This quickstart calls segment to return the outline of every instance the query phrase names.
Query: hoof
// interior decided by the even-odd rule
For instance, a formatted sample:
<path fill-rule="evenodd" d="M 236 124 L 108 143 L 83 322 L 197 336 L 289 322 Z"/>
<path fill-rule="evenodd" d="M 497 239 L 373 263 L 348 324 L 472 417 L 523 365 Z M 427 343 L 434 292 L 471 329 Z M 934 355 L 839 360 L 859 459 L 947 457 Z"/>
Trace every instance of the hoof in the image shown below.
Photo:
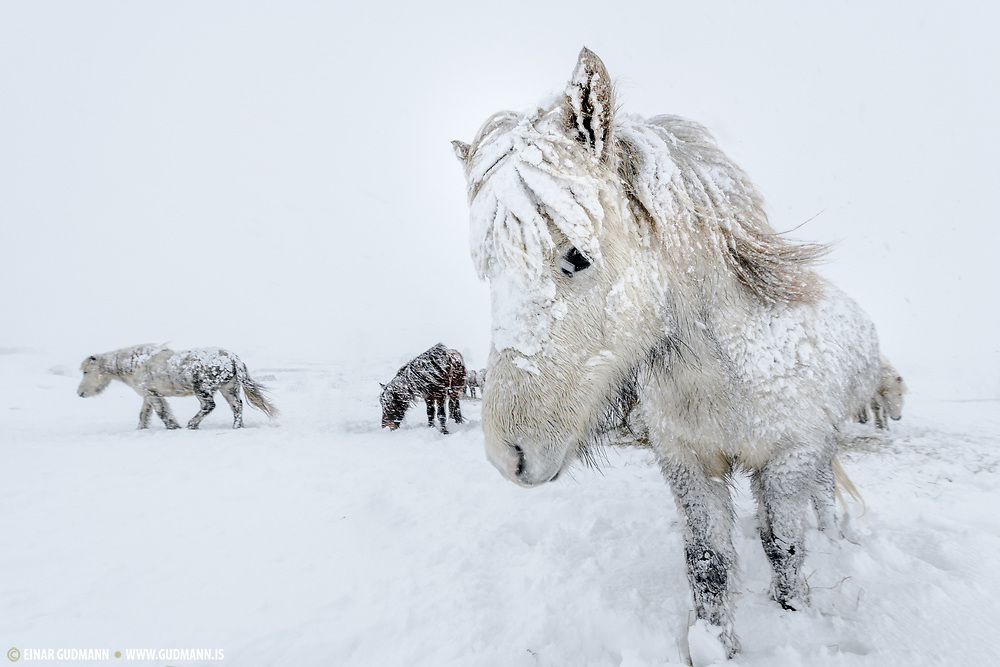
<path fill-rule="evenodd" d="M 773 588 L 771 592 L 772 599 L 780 605 L 784 610 L 793 611 L 800 611 L 809 607 L 809 600 L 808 593 L 804 590 L 787 591 L 779 590 Z"/>
<path fill-rule="evenodd" d="M 694 667 L 705 667 L 723 662 L 735 656 L 739 651 L 739 643 L 731 629 L 711 624 L 706 619 L 698 619 L 688 630 L 688 648 L 690 663 Z"/>

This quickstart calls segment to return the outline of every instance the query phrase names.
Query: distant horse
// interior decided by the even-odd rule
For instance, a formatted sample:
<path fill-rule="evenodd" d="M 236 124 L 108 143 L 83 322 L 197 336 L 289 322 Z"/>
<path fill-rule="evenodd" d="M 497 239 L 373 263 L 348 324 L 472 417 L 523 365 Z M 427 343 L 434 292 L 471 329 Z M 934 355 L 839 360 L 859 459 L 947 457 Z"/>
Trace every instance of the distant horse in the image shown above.
<path fill-rule="evenodd" d="M 481 385 L 479 378 L 479 372 L 474 369 L 469 369 L 466 376 L 465 388 L 469 397 L 475 399 L 477 390 Z"/>
<path fill-rule="evenodd" d="M 121 349 L 88 357 L 80 364 L 84 375 L 77 392 L 82 398 L 99 394 L 116 378 L 135 390 L 143 399 L 138 428 L 148 429 L 150 414 L 154 409 L 168 430 L 180 428 L 164 397 L 195 395 L 200 403 L 200 409 L 187 425 L 188 429 L 197 429 L 200 423 L 215 407 L 214 392 L 219 391 L 230 405 L 234 416 L 233 428 L 243 428 L 241 386 L 249 403 L 273 419 L 279 413 L 263 393 L 264 388 L 250 378 L 246 366 L 235 354 L 219 348 L 207 348 L 176 352 L 161 346 L 146 344 Z"/>
<path fill-rule="evenodd" d="M 445 408 L 445 401 L 447 397 L 449 416 L 457 423 L 462 423 L 459 394 L 466 381 L 466 369 L 461 353 L 439 343 L 418 356 L 400 368 L 395 377 L 386 384 L 381 384 L 382 427 L 389 427 L 391 431 L 398 428 L 411 402 L 419 396 L 426 401 L 428 426 L 433 426 L 436 406 L 442 432 L 447 434 Z"/>
<path fill-rule="evenodd" d="M 881 356 L 880 363 L 878 388 L 874 395 L 859 411 L 856 420 L 862 423 L 867 423 L 870 417 L 874 417 L 874 423 L 877 429 L 888 429 L 887 417 L 897 421 L 901 419 L 904 400 L 904 396 L 908 389 L 901 376 L 885 357 Z"/>
<path fill-rule="evenodd" d="M 878 344 L 873 325 L 854 302 L 814 273 L 813 265 L 827 247 L 793 242 L 770 228 L 759 193 L 742 170 L 723 154 L 703 126 L 671 115 L 647 119 L 618 113 L 610 78 L 600 58 L 585 48 L 562 97 L 527 114 L 501 112 L 488 119 L 472 143 L 453 142 L 467 177 L 473 259 L 481 278 L 489 280 L 493 315 L 489 381 L 483 392 L 482 421 L 488 458 L 509 479 L 528 488 L 556 479 L 577 457 L 593 464 L 595 444 L 627 418 L 645 431 L 684 520 L 686 566 L 700 634 L 712 636 L 732 656 L 740 646 L 732 624 L 737 555 L 732 540 L 734 513 L 729 480 L 741 470 L 750 473 L 761 539 L 772 570 L 771 595 L 784 609 L 801 609 L 809 594 L 801 571 L 805 552 L 804 518 L 810 497 L 828 492 L 840 426 L 872 395 L 878 364 Z"/>

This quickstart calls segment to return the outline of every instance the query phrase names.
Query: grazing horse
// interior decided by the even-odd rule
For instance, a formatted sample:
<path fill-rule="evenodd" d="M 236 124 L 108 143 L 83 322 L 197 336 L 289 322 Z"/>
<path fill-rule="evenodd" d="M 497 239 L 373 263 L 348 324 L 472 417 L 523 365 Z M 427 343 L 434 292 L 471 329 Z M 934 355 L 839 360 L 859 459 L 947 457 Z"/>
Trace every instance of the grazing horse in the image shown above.
<path fill-rule="evenodd" d="M 773 572 L 769 595 L 787 610 L 807 604 L 807 587 L 802 572 L 808 499 L 830 493 L 839 428 L 873 392 L 878 363 L 878 344 L 872 323 L 852 300 L 817 275 L 812 267 L 827 246 L 794 242 L 770 228 L 758 190 L 698 123 L 672 116 L 645 118 L 619 113 L 606 67 L 595 54 L 584 48 L 562 96 L 528 113 L 501 112 L 488 119 L 471 144 L 452 142 L 467 178 L 473 261 L 481 278 L 489 280 L 493 318 L 488 384 L 483 391 L 482 422 L 488 459 L 509 479 L 528 488 L 554 480 L 577 458 L 593 464 L 596 445 L 627 418 L 645 431 L 684 520 L 685 558 L 699 635 L 731 655 L 738 651 L 731 595 L 736 586 L 731 478 L 743 470 L 750 475 L 762 543 Z"/>
<path fill-rule="evenodd" d="M 880 359 L 879 385 L 877 390 L 869 402 L 863 405 L 858 412 L 856 420 L 862 423 L 867 423 L 869 419 L 873 417 L 876 428 L 887 430 L 888 425 L 887 417 L 895 421 L 902 419 L 902 410 L 904 402 L 904 396 L 908 389 L 901 376 L 888 360 L 883 355 Z"/>
<path fill-rule="evenodd" d="M 77 392 L 82 398 L 99 394 L 116 378 L 135 390 L 143 399 L 138 429 L 148 428 L 150 415 L 154 409 L 167 429 L 178 429 L 179 425 L 163 397 L 196 395 L 200 403 L 200 409 L 187 425 L 188 429 L 197 429 L 200 423 L 215 407 L 213 393 L 218 390 L 230 405 L 234 416 L 233 428 L 243 428 L 241 386 L 250 405 L 262 410 L 269 418 L 276 418 L 278 411 L 263 393 L 264 387 L 251 379 L 245 365 L 235 354 L 219 348 L 207 348 L 176 352 L 161 346 L 145 344 L 90 356 L 82 362 L 81 369 L 84 375 Z"/>
<path fill-rule="evenodd" d="M 449 416 L 457 423 L 462 423 L 459 395 L 466 381 L 466 368 L 461 354 L 456 350 L 448 348 L 439 343 L 416 357 L 399 369 L 395 377 L 386 384 L 381 384 L 382 427 L 389 427 L 391 431 L 398 428 L 411 402 L 419 396 L 426 401 L 428 426 L 433 426 L 436 407 L 442 433 L 447 433 L 445 407 L 447 397 Z"/>

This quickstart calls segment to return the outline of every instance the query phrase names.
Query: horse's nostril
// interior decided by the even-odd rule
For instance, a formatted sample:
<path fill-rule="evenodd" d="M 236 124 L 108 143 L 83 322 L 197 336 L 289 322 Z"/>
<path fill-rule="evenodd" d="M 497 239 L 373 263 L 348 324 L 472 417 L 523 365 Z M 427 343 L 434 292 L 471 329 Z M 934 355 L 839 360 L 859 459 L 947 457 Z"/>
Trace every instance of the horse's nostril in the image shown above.
<path fill-rule="evenodd" d="M 515 472 L 515 477 L 521 477 L 525 469 L 525 458 L 523 449 L 518 445 L 512 445 L 512 448 L 516 453 L 518 457 L 518 461 L 517 466 Z"/>

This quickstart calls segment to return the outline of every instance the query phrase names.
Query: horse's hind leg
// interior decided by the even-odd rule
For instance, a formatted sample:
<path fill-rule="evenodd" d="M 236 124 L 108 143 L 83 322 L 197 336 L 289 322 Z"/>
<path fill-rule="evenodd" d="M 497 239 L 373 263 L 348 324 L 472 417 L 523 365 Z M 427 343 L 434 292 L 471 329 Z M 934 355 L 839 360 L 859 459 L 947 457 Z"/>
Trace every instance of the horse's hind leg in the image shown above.
<path fill-rule="evenodd" d="M 448 434 L 446 422 L 447 421 L 446 414 L 446 394 L 443 393 L 435 397 L 435 399 L 437 410 L 437 414 L 442 433 Z"/>
<path fill-rule="evenodd" d="M 739 643 L 734 631 L 730 594 L 734 587 L 736 556 L 732 542 L 733 510 L 729 489 L 725 482 L 709 477 L 702 468 L 662 463 L 662 469 L 685 521 L 684 533 L 686 569 L 693 596 L 697 619 L 707 622 L 729 655 L 734 655 L 739 649 Z"/>
<path fill-rule="evenodd" d="M 242 400 L 239 394 L 239 387 L 238 382 L 234 382 L 220 386 L 220 392 L 231 407 L 234 417 L 234 421 L 233 428 L 243 428 L 243 421 L 242 411 L 243 405 Z"/>
<path fill-rule="evenodd" d="M 200 403 L 200 409 L 191 419 L 187 424 L 187 428 L 192 429 L 198 429 L 201 422 L 215 407 L 215 402 L 212 395 L 214 392 L 210 390 L 200 389 L 196 389 L 194 392 Z"/>
<path fill-rule="evenodd" d="M 460 391 L 456 388 L 452 388 L 449 392 L 449 412 L 452 419 L 459 424 L 464 422 L 461 412 L 460 401 Z"/>

